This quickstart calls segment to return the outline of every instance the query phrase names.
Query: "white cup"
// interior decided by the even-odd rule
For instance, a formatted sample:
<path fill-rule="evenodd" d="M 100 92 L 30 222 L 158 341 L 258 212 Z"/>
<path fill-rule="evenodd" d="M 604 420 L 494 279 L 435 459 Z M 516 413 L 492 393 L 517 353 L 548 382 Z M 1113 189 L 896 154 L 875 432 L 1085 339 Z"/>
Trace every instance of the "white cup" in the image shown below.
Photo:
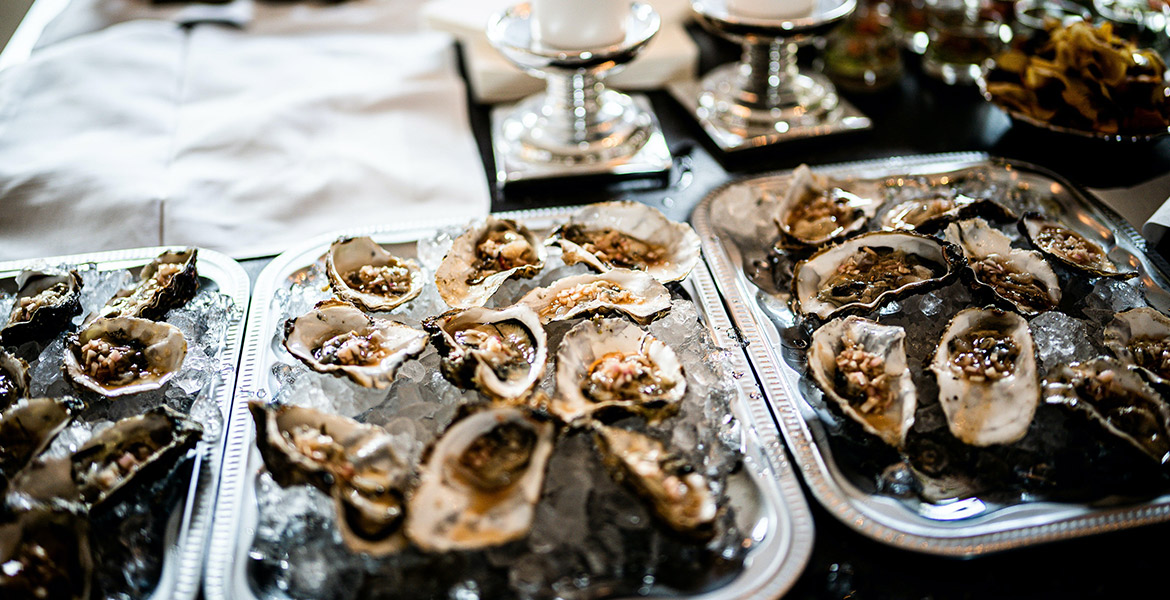
<path fill-rule="evenodd" d="M 631 0 L 530 0 L 533 38 L 540 44 L 549 47 L 568 50 L 586 50 L 602 48 L 618 44 L 625 39 L 627 24 L 631 14 Z"/>
<path fill-rule="evenodd" d="M 729 15 L 747 18 L 775 20 L 773 19 L 795 19 L 811 16 L 816 6 L 816 0 L 725 0 Z"/>

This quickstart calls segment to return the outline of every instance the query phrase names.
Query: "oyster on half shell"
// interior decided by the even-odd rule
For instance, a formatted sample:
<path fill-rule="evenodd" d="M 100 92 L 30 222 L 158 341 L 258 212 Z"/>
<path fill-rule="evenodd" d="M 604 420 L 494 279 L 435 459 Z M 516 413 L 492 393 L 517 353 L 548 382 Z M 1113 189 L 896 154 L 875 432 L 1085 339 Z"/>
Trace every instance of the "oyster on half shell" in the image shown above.
<path fill-rule="evenodd" d="M 50 270 L 25 270 L 18 275 L 16 282 L 18 289 L 7 323 L 0 331 L 0 340 L 4 345 L 15 346 L 33 340 L 45 342 L 68 327 L 73 317 L 81 312 L 81 300 L 82 279 L 75 270 L 64 271 Z"/>
<path fill-rule="evenodd" d="M 94 314 L 87 317 L 87 321 L 103 318 L 125 316 L 156 320 L 164 317 L 169 310 L 183 305 L 194 297 L 199 287 L 199 278 L 197 270 L 197 248 L 188 248 L 181 251 L 165 251 L 141 269 L 137 283 L 121 290 Z"/>
<path fill-rule="evenodd" d="M 0 522 L 0 596 L 8 600 L 50 599 L 55 600 L 89 600 L 93 560 L 90 549 L 90 521 L 83 515 L 60 508 L 39 508 L 23 512 L 8 514 Z"/>
<path fill-rule="evenodd" d="M 1066 267 L 1093 277 L 1105 277 L 1119 279 L 1128 279 L 1138 276 L 1137 271 L 1132 269 L 1121 269 L 1109 259 L 1107 253 L 1100 245 L 1068 227 L 1035 213 L 1026 213 L 1020 220 L 1018 226 L 1021 232 L 1040 253 Z"/>
<path fill-rule="evenodd" d="M 614 201 L 588 205 L 573 215 L 568 222 L 554 231 L 545 243 L 562 247 L 564 264 L 583 262 L 598 272 L 621 268 L 644 271 L 663 283 L 684 279 L 698 262 L 700 255 L 700 239 L 688 224 L 671 221 L 655 208 L 634 201 Z"/>
<path fill-rule="evenodd" d="M 552 451 L 555 428 L 552 422 L 539 419 L 529 410 L 516 407 L 497 407 L 470 414 L 451 425 L 430 450 L 419 474 L 419 484 L 410 495 L 405 529 L 407 537 L 420 548 L 427 551 L 469 550 L 499 545 L 526 536 L 531 528 L 536 505 L 541 496 L 546 466 Z"/>
<path fill-rule="evenodd" d="M 901 448 L 915 417 L 917 393 L 907 361 L 904 345 L 905 331 L 900 327 L 883 325 L 853 315 L 831 321 L 814 331 L 808 353 L 809 372 L 829 399 L 835 403 L 845 415 L 862 425 L 864 429 L 895 448 Z"/>
<path fill-rule="evenodd" d="M 531 278 L 543 269 L 547 250 L 530 230 L 513 220 L 499 219 L 489 216 L 484 222 L 471 227 L 454 241 L 435 273 L 435 282 L 442 299 L 453 308 L 467 308 L 484 305 L 506 280 L 513 277 Z"/>
<path fill-rule="evenodd" d="M 447 379 L 460 386 L 467 387 L 473 385 L 482 393 L 493 399 L 508 400 L 524 397 L 543 375 L 548 353 L 547 336 L 536 313 L 523 303 L 499 310 L 479 308 L 452 311 L 426 320 L 423 324 L 442 356 L 442 372 Z"/>
<path fill-rule="evenodd" d="M 1104 345 L 1124 362 L 1146 370 L 1156 382 L 1164 385 L 1170 383 L 1170 319 L 1153 308 L 1143 307 L 1118 313 L 1104 329 Z"/>
<path fill-rule="evenodd" d="M 31 382 L 31 377 L 28 363 L 22 359 L 6 351 L 0 346 L 0 410 L 4 409 L 21 398 L 27 395 Z"/>
<path fill-rule="evenodd" d="M 905 230 L 928 234 L 932 234 L 940 230 L 950 222 L 980 216 L 998 221 L 1006 221 L 1015 220 L 1016 216 L 1011 210 L 992 200 L 972 198 L 961 194 L 949 194 L 941 191 L 937 195 L 906 201 L 892 207 L 881 217 L 882 228 L 886 230 Z"/>
<path fill-rule="evenodd" d="M 396 321 L 371 317 L 350 303 L 333 298 L 320 302 L 305 315 L 286 321 L 284 345 L 291 354 L 314 371 L 340 377 L 345 376 L 362 387 L 381 389 L 389 387 L 399 366 L 425 349 L 427 337 L 426 333 Z"/>
<path fill-rule="evenodd" d="M 861 230 L 874 215 L 881 204 L 877 194 L 877 186 L 870 184 L 862 194 L 853 193 L 842 188 L 824 177 L 815 175 L 807 165 L 801 165 L 793 172 L 791 182 L 777 203 L 777 213 L 774 219 L 779 229 L 784 235 L 800 244 L 815 247 L 847 236 Z"/>
<path fill-rule="evenodd" d="M 95 392 L 106 397 L 117 397 L 158 389 L 167 384 L 181 369 L 187 352 L 187 344 L 181 330 L 170 324 L 134 317 L 115 317 L 95 320 L 80 332 L 70 335 L 64 353 L 64 371 L 76 387 Z"/>
<path fill-rule="evenodd" d="M 977 218 L 950 224 L 945 231 L 945 239 L 963 249 L 975 281 L 979 286 L 989 290 L 1000 300 L 1009 304 L 1024 315 L 1031 316 L 1058 307 L 1062 295 L 1059 281 L 1055 273 L 1040 253 L 1011 247 L 1011 240 L 1005 235 L 992 227 L 983 219 Z"/>
<path fill-rule="evenodd" d="M 42 398 L 25 398 L 0 413 L 0 492 L 5 488 L 3 484 L 20 470 L 35 456 L 39 454 L 49 445 L 59 432 L 71 422 L 74 414 L 81 406 L 80 402 L 70 397 L 58 398 Z"/>
<path fill-rule="evenodd" d="M 332 290 L 337 297 L 355 304 L 367 310 L 381 312 L 389 311 L 417 297 L 422 291 L 425 284 L 425 277 L 419 265 L 414 260 L 398 258 L 368 237 L 339 238 L 331 245 L 326 258 L 326 270 Z"/>
<path fill-rule="evenodd" d="M 614 269 L 600 274 L 590 274 L 566 277 L 558 280 L 548 287 L 531 290 L 519 302 L 535 310 L 543 324 L 597 314 L 621 313 L 641 324 L 648 324 L 671 309 L 671 295 L 664 285 L 647 273 L 625 269 Z"/>
<path fill-rule="evenodd" d="M 1013 443 L 1025 436 L 1040 400 L 1041 390 L 1035 347 L 1028 323 L 1018 314 L 997 309 L 968 308 L 955 315 L 942 335 L 930 366 L 938 382 L 939 397 L 951 434 L 965 443 L 976 446 Z"/>

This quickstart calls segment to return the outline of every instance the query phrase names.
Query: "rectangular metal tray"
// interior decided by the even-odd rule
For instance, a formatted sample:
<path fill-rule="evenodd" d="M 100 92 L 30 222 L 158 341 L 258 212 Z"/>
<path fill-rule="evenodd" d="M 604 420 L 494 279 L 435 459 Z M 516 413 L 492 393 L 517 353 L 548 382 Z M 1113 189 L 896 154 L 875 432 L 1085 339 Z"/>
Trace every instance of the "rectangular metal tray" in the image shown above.
<path fill-rule="evenodd" d="M 150 598 L 157 599 L 195 600 L 199 594 L 208 537 L 211 526 L 223 448 L 221 439 L 200 441 L 196 448 L 189 487 L 181 504 L 177 505 L 170 519 L 164 542 L 165 554 L 158 583 Z M 232 258 L 211 250 L 199 249 L 197 267 L 200 279 L 200 290 L 212 290 L 230 297 L 237 308 L 239 317 L 228 325 L 211 394 L 223 418 L 223 432 L 226 433 L 236 370 L 239 361 L 244 333 L 244 321 L 250 297 L 250 279 L 242 267 Z M 10 283 L 23 269 L 58 265 L 94 263 L 101 271 L 132 270 L 135 276 L 140 268 L 166 250 L 181 250 L 183 247 L 156 247 L 92 253 L 16 261 L 0 262 L 0 283 Z"/>
<path fill-rule="evenodd" d="M 748 214 L 728 215 L 728 207 L 763 188 L 780 189 L 792 178 L 788 171 L 732 182 L 712 191 L 696 209 L 691 219 L 703 242 L 704 253 L 732 317 L 748 342 L 749 359 L 781 425 L 782 433 L 814 496 L 832 515 L 864 535 L 893 546 L 938 555 L 975 556 L 1053 540 L 1066 539 L 1170 520 L 1170 493 L 1126 506 L 1099 507 L 1076 503 L 1036 502 L 1017 504 L 965 519 L 958 509 L 946 519 L 924 517 L 893 498 L 865 492 L 849 481 L 835 461 L 823 423 L 799 391 L 800 374 L 781 358 L 781 328 L 769 313 L 791 319 L 791 313 L 781 300 L 754 283 L 748 271 L 765 259 L 775 239 L 751 235 Z M 1081 222 L 1078 232 L 1097 231 L 1097 240 L 1137 264 L 1151 304 L 1164 312 L 1170 307 L 1165 263 L 1158 256 L 1147 254 L 1144 240 L 1123 219 L 1058 176 L 1034 166 L 993 158 L 979 152 L 898 158 L 816 167 L 814 172 L 832 177 L 869 179 L 905 175 L 943 174 L 969 168 L 997 164 L 1010 166 L 1017 177 L 1050 191 L 1065 212 Z"/>
<path fill-rule="evenodd" d="M 209 553 L 204 592 L 208 600 L 244 600 L 256 597 L 245 569 L 258 518 L 255 490 L 256 473 L 264 466 L 254 442 L 254 427 L 246 403 L 247 398 L 271 396 L 272 377 L 271 368 L 277 359 L 272 341 L 278 325 L 271 309 L 276 294 L 290 287 L 296 274 L 320 259 L 338 235 L 368 235 L 398 256 L 415 257 L 417 241 L 435 233 L 436 226 L 376 228 L 343 232 L 318 238 L 278 256 L 257 278 L 245 349 L 227 439 L 218 502 Z M 752 377 L 737 379 L 740 395 L 732 405 L 736 416 L 744 425 L 744 467 L 757 488 L 752 497 L 738 497 L 737 509 L 752 511 L 754 528 L 748 528 L 754 544 L 739 575 L 723 587 L 700 596 L 704 598 L 775 598 L 788 591 L 802 572 L 811 553 L 813 538 L 812 521 L 795 475 L 780 443 L 779 432 Z M 718 345 L 728 350 L 731 361 L 729 371 L 751 372 L 709 273 L 701 263 L 684 283 Z M 497 215 L 522 221 L 534 231 L 549 229 L 557 222 L 563 222 L 571 212 L 567 209 L 545 209 Z"/>

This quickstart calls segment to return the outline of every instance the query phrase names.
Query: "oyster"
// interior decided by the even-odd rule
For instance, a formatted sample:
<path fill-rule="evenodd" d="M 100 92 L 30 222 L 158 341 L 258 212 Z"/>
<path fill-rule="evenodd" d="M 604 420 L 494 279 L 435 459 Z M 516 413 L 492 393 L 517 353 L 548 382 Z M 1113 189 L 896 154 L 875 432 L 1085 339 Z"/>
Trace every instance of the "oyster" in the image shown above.
<path fill-rule="evenodd" d="M 405 513 L 404 494 L 410 475 L 409 468 L 394 447 L 391 435 L 383 428 L 311 409 L 292 406 L 270 407 L 252 400 L 248 405 L 255 422 L 257 444 L 268 470 L 276 481 L 284 487 L 307 483 L 331 495 L 334 499 L 337 521 L 343 540 L 352 551 L 381 556 L 400 550 L 406 545 L 401 529 Z"/>
<path fill-rule="evenodd" d="M 776 225 L 784 235 L 805 246 L 817 246 L 845 237 L 862 229 L 869 219 L 873 217 L 881 203 L 874 193 L 859 195 L 842 189 L 826 178 L 815 175 L 808 166 L 802 164 L 793 173 L 791 182 L 777 203 Z"/>
<path fill-rule="evenodd" d="M 29 367 L 26 361 L 0 348 L 0 410 L 4 409 L 28 393 L 31 382 Z"/>
<path fill-rule="evenodd" d="M 184 305 L 195 296 L 199 286 L 199 279 L 197 271 L 197 248 L 188 248 L 181 251 L 165 251 L 141 269 L 137 283 L 118 292 L 95 314 L 87 319 L 127 316 L 154 320 L 161 319 L 169 310 Z"/>
<path fill-rule="evenodd" d="M 69 397 L 59 399 L 49 398 L 24 399 L 0 413 L 0 479 L 5 480 L 10 479 L 34 457 L 42 452 L 56 436 L 72 419 L 73 414 L 80 408 L 80 403 Z"/>
<path fill-rule="evenodd" d="M 45 342 L 69 326 L 72 318 L 82 311 L 80 299 L 83 285 L 81 278 L 75 270 L 63 271 L 43 271 L 25 270 L 16 279 L 18 290 L 7 324 L 0 331 L 0 341 L 5 345 L 16 346 L 29 341 L 40 341 Z"/>
<path fill-rule="evenodd" d="M 548 353 L 547 336 L 536 313 L 523 303 L 499 310 L 475 308 L 453 311 L 426 320 L 422 326 L 431 334 L 434 344 L 442 356 L 442 372 L 451 382 L 463 387 L 474 385 L 480 392 L 493 399 L 508 400 L 525 396 L 543 375 Z"/>
<path fill-rule="evenodd" d="M 75 385 L 107 397 L 117 397 L 161 388 L 181 369 L 187 350 L 187 343 L 180 330 L 173 325 L 134 317 L 116 317 L 96 320 L 79 333 L 70 335 L 64 354 L 64 368 L 67 376 Z"/>
<path fill-rule="evenodd" d="M 651 504 L 656 515 L 674 530 L 693 537 L 708 538 L 714 534 L 714 521 L 718 511 L 718 505 L 709 481 L 678 455 L 668 452 L 662 443 L 646 435 L 614 427 L 596 426 L 595 441 L 603 457 L 603 461 L 617 480 L 626 484 Z"/>
<path fill-rule="evenodd" d="M 493 546 L 524 537 L 530 530 L 537 503 L 541 495 L 546 466 L 553 447 L 554 425 L 550 422 L 537 419 L 531 411 L 512 407 L 498 407 L 477 412 L 455 422 L 433 446 L 420 473 L 418 486 L 410 496 L 405 529 L 407 537 L 424 551 L 468 550 Z"/>
<path fill-rule="evenodd" d="M 828 397 L 850 418 L 862 425 L 866 432 L 879 437 L 894 448 L 901 448 L 915 417 L 916 389 L 907 363 L 904 345 L 905 331 L 900 327 L 883 325 L 853 315 L 831 321 L 814 331 L 808 353 L 808 364 L 811 375 Z"/>
<path fill-rule="evenodd" d="M 883 230 L 905 230 L 928 234 L 935 233 L 951 222 L 981 216 L 998 221 L 1008 221 L 1016 219 L 1016 215 L 1011 210 L 996 202 L 989 200 L 972 198 L 959 193 L 953 195 L 940 192 L 936 195 L 903 202 L 891 208 L 882 216 L 881 225 Z"/>
<path fill-rule="evenodd" d="M 647 324 L 671 309 L 671 295 L 664 285 L 646 273 L 624 269 L 614 269 L 594 276 L 589 274 L 562 278 L 548 287 L 534 289 L 521 298 L 520 303 L 529 306 L 535 310 L 543 324 L 596 314 L 615 313 L 625 314 L 641 324 Z"/>
<path fill-rule="evenodd" d="M 291 354 L 315 371 L 336 376 L 344 376 L 364 387 L 382 389 L 390 385 L 399 366 L 425 349 L 427 337 L 426 333 L 396 321 L 370 317 L 350 303 L 334 299 L 320 301 L 309 313 L 285 322 L 285 346 Z"/>
<path fill-rule="evenodd" d="M 1170 319 L 1155 309 L 1143 307 L 1129 310 L 1117 314 L 1104 330 L 1104 344 L 1122 361 L 1144 369 L 1157 383 L 1164 384 L 1170 383 Z"/>
<path fill-rule="evenodd" d="M 1040 253 L 1066 267 L 1096 277 L 1105 277 L 1119 279 L 1128 279 L 1138 276 L 1137 271 L 1130 269 L 1122 270 L 1110 260 L 1102 247 L 1079 233 L 1061 224 L 1046 218 L 1036 213 L 1027 213 L 1019 220 L 1019 230 Z"/>
<path fill-rule="evenodd" d="M 1063 365 L 1050 374 L 1045 383 L 1045 402 L 1052 404 L 1059 404 L 1080 412 L 1099 425 L 1107 432 L 1131 445 L 1164 466 L 1170 461 L 1170 404 L 1140 376 L 1138 371 L 1111 358 L 1099 358 L 1089 361 Z"/>
<path fill-rule="evenodd" d="M 1012 248 L 1010 238 L 988 225 L 984 219 L 976 218 L 947 225 L 944 238 L 962 248 L 977 284 L 992 291 L 997 298 L 1009 304 L 1024 315 L 1031 316 L 1056 308 L 1059 304 L 1062 296 L 1058 278 L 1041 254 L 1033 251 Z"/>
<path fill-rule="evenodd" d="M 89 600 L 93 565 L 89 543 L 89 521 L 85 517 L 63 509 L 36 509 L 11 515 L 0 524 L 0 596 L 8 600 Z"/>
<path fill-rule="evenodd" d="M 69 457 L 56 459 L 38 458 L 11 480 L 11 491 L 26 499 L 41 504 L 62 501 L 92 510 L 121 496 L 133 483 L 163 475 L 202 439 L 202 426 L 166 406 L 159 406 L 141 415 L 126 418 L 97 433 Z"/>
<path fill-rule="evenodd" d="M 511 277 L 532 278 L 544 267 L 546 250 L 531 231 L 514 221 L 489 216 L 484 223 L 472 227 L 457 238 L 437 269 L 435 275 L 435 283 L 442 298 L 450 306 L 457 308 L 483 306 L 504 282 Z"/>
<path fill-rule="evenodd" d="M 676 410 L 686 391 L 686 379 L 677 356 L 671 348 L 637 326 L 622 319 L 598 319 L 580 322 L 565 334 L 557 353 L 557 395 L 550 401 L 549 410 L 567 423 L 592 415 L 597 411 L 613 409 L 644 413 L 669 412 Z"/>
<path fill-rule="evenodd" d="M 795 266 L 792 287 L 794 308 L 801 314 L 828 319 L 848 312 L 871 310 L 888 300 L 923 291 L 949 281 L 963 263 L 956 249 L 933 238 L 915 233 L 876 232 L 855 237 L 840 244 L 822 249 Z"/>
<path fill-rule="evenodd" d="M 568 223 L 555 230 L 546 243 L 561 246 L 565 264 L 583 263 L 600 272 L 621 268 L 644 271 L 663 283 L 684 279 L 698 262 L 700 254 L 700 239 L 689 225 L 668 220 L 659 210 L 640 203 L 629 201 L 616 201 L 588 205 L 572 216 Z"/>
<path fill-rule="evenodd" d="M 399 258 L 384 249 L 369 237 L 340 238 L 330 246 L 326 261 L 326 270 L 334 295 L 370 311 L 389 311 L 411 300 L 420 294 L 425 284 L 425 278 L 419 265 L 413 260 Z"/>
<path fill-rule="evenodd" d="M 1013 443 L 1025 436 L 1040 399 L 1040 384 L 1035 347 L 1028 323 L 1018 314 L 997 309 L 970 308 L 961 311 L 954 316 L 942 336 L 930 367 L 938 381 L 940 401 L 952 435 L 967 444 L 978 446 Z"/>

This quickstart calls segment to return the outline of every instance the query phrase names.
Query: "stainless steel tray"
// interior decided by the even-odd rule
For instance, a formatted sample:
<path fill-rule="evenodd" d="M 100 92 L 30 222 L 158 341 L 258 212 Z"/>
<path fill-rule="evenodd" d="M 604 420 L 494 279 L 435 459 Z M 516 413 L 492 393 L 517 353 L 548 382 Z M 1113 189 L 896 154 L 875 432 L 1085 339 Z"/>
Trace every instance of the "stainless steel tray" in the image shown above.
<path fill-rule="evenodd" d="M 778 418 L 784 436 L 814 496 L 832 515 L 862 534 L 890 545 L 931 554 L 958 556 L 980 555 L 1047 541 L 1065 539 L 1170 520 L 1170 493 L 1131 505 L 1104 507 L 1075 503 L 1035 502 L 1012 505 L 969 517 L 963 511 L 973 507 L 959 502 L 928 518 L 891 497 L 867 493 L 850 482 L 834 458 L 825 426 L 799 391 L 800 374 L 782 359 L 780 324 L 792 314 L 781 300 L 752 281 L 750 270 L 758 268 L 775 240 L 752 234 L 749 214 L 729 215 L 729 209 L 763 188 L 781 189 L 792 176 L 789 171 L 729 183 L 711 192 L 695 210 L 692 221 L 703 242 L 705 255 L 731 315 L 745 337 L 750 361 Z M 1015 176 L 1051 191 L 1065 214 L 1082 222 L 1079 231 L 1094 231 L 1113 256 L 1129 259 L 1141 269 L 1140 285 L 1145 288 L 1151 304 L 1165 312 L 1170 306 L 1165 265 L 1158 257 L 1146 253 L 1143 239 L 1115 213 L 1082 193 L 1060 177 L 1033 166 L 996 159 L 980 152 L 899 158 L 817 167 L 814 172 L 842 178 L 885 178 L 889 176 L 943 174 L 968 168 L 995 164 L 1011 166 Z"/>
<path fill-rule="evenodd" d="M 208 536 L 211 526 L 222 454 L 222 435 L 221 439 L 203 440 L 196 446 L 190 483 L 183 502 L 176 507 L 170 519 L 164 543 L 165 551 L 159 582 L 150 597 L 156 599 L 193 599 L 198 598 Z M 218 374 L 210 391 L 223 419 L 223 432 L 227 430 L 236 367 L 239 361 L 244 331 L 243 326 L 250 296 L 250 278 L 236 260 L 215 251 L 200 249 L 197 264 L 201 290 L 213 290 L 230 298 L 234 302 L 239 317 L 228 324 L 218 362 Z M 93 263 L 103 272 L 129 268 L 135 272 L 164 251 L 183 249 L 179 247 L 156 247 L 82 254 L 18 261 L 0 262 L 0 281 L 10 280 L 26 268 L 44 265 L 82 264 Z"/>
<path fill-rule="evenodd" d="M 253 441 L 254 429 L 245 398 L 271 395 L 271 368 L 277 358 L 271 342 L 278 324 L 270 312 L 276 293 L 291 286 L 290 277 L 319 259 L 340 233 L 315 239 L 274 259 L 257 279 L 245 350 L 225 450 L 225 459 L 205 578 L 205 596 L 210 600 L 242 600 L 257 597 L 245 569 L 258 518 L 254 475 L 264 466 Z M 738 378 L 740 394 L 732 407 L 744 430 L 744 467 L 757 488 L 752 496 L 735 498 L 738 510 L 751 512 L 753 547 L 745 560 L 744 569 L 721 589 L 701 595 L 705 598 L 775 598 L 788 591 L 803 570 L 811 553 L 813 538 L 812 521 L 797 480 L 783 450 L 777 428 L 752 377 Z M 700 264 L 684 284 L 719 345 L 729 350 L 729 372 L 751 372 L 708 271 Z M 399 256 L 415 256 L 417 240 L 434 234 L 436 227 L 407 227 L 375 228 L 343 232 L 347 235 L 369 235 Z M 533 230 L 546 229 L 570 215 L 569 209 L 545 209 L 498 215 L 523 221 Z"/>

